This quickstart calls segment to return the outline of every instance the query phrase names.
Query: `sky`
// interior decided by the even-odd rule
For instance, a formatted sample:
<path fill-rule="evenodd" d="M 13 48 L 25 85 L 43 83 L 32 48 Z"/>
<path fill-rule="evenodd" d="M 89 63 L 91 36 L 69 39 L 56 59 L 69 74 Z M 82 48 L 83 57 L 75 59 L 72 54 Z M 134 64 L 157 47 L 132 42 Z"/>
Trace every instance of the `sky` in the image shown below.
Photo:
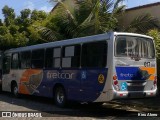
<path fill-rule="evenodd" d="M 50 0 L 0 0 L 0 19 L 4 19 L 3 18 L 2 10 L 5 5 L 9 6 L 9 7 L 13 8 L 16 14 L 16 15 L 20 15 L 20 11 L 24 9 L 28 8 L 32 10 L 36 9 L 39 10 L 43 10 L 47 12 L 50 12 L 53 7 L 56 3 L 54 4 L 49 3 L 51 2 L 47 2 Z"/>
<path fill-rule="evenodd" d="M 160 0 L 125 0 L 125 5 L 126 3 L 127 8 L 130 8 L 143 5 L 157 2 L 160 2 Z"/>
<path fill-rule="evenodd" d="M 53 7 L 56 3 L 54 4 L 53 2 L 52 4 L 48 2 L 50 0 L 0 0 L 0 19 L 3 19 L 2 8 L 6 5 L 7 5 L 15 10 L 16 15 L 19 15 L 21 10 L 28 8 L 32 10 L 36 9 L 39 10 L 43 10 L 47 12 L 50 12 Z M 160 0 L 127 0 L 123 3 L 128 7 L 126 8 L 130 8 L 142 5 L 156 2 L 160 2 Z"/>

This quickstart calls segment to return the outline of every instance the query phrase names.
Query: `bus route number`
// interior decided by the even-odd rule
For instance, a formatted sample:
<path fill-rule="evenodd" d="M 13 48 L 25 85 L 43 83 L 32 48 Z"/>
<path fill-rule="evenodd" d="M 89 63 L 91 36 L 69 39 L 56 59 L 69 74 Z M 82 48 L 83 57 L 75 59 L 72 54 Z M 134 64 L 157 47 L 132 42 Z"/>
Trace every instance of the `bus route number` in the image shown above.
<path fill-rule="evenodd" d="M 150 62 L 144 62 L 144 66 L 146 67 L 150 67 L 151 66 Z"/>

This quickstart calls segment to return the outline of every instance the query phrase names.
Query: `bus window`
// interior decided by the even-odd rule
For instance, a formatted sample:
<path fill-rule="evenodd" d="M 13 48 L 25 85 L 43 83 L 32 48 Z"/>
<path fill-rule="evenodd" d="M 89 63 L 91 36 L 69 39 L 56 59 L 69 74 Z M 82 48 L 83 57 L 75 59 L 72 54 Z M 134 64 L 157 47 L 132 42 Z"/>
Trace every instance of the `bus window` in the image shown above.
<path fill-rule="evenodd" d="M 53 48 L 47 48 L 45 54 L 45 68 L 52 68 L 53 66 Z"/>
<path fill-rule="evenodd" d="M 12 54 L 11 67 L 13 69 L 18 69 L 19 67 L 19 54 L 18 53 L 14 53 Z"/>
<path fill-rule="evenodd" d="M 38 50 L 33 50 L 32 53 L 32 61 L 31 59 L 32 68 L 43 68 L 44 62 L 44 49 L 40 49 Z"/>
<path fill-rule="evenodd" d="M 82 67 L 105 67 L 107 62 L 107 43 L 106 41 L 102 41 L 100 42 L 86 43 L 82 45 Z"/>
<path fill-rule="evenodd" d="M 10 70 L 10 58 L 11 60 L 10 56 L 6 56 L 8 55 L 4 56 L 3 63 L 4 63 L 3 66 L 3 74 L 9 74 Z"/>
<path fill-rule="evenodd" d="M 3 54 L 0 50 L 0 70 L 2 70 L 3 60 Z"/>
<path fill-rule="evenodd" d="M 63 54 L 62 63 L 62 67 L 79 67 L 80 65 L 80 52 L 81 46 L 80 45 L 76 45 L 74 46 L 67 46 L 63 48 Z"/>
<path fill-rule="evenodd" d="M 53 57 L 53 67 L 58 68 L 61 66 L 61 48 L 54 48 Z"/>
<path fill-rule="evenodd" d="M 134 57 L 147 58 L 151 58 L 149 59 L 155 58 L 155 53 L 153 41 L 151 39 L 139 37 L 127 36 L 117 36 L 115 44 L 115 56 L 118 57 Z"/>
<path fill-rule="evenodd" d="M 31 52 L 29 51 L 24 51 L 26 52 L 21 52 L 21 67 L 22 69 L 29 68 L 30 68 L 31 62 Z"/>

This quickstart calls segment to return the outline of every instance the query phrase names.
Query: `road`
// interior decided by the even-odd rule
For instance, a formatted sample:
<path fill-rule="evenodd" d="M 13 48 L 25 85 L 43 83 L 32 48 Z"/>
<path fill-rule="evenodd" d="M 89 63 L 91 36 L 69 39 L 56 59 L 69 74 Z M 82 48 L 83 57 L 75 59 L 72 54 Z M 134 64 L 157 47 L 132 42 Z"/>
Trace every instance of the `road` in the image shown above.
<path fill-rule="evenodd" d="M 134 108 L 123 105 L 115 104 L 111 103 L 107 103 L 100 107 L 88 105 L 84 103 L 85 104 L 78 104 L 74 103 L 70 104 L 67 108 L 62 108 L 56 107 L 51 99 L 41 97 L 29 96 L 23 96 L 20 98 L 14 98 L 10 93 L 2 92 L 0 95 L 0 111 L 13 111 L 18 113 L 33 112 L 37 112 L 42 114 L 42 117 L 52 117 L 56 118 L 57 117 L 63 119 L 64 116 L 67 119 L 90 119 L 94 120 L 92 119 L 114 119 L 123 117 L 126 118 L 133 117 L 137 117 L 140 111 Z"/>

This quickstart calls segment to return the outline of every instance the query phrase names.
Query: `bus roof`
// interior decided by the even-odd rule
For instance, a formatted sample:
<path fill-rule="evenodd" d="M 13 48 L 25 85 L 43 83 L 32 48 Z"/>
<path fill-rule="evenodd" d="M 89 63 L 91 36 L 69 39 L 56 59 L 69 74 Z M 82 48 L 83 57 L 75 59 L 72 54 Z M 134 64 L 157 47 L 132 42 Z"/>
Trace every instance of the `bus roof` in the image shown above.
<path fill-rule="evenodd" d="M 57 41 L 46 43 L 34 45 L 23 47 L 16 48 L 7 50 L 6 49 L 5 53 L 16 52 L 22 51 L 33 50 L 44 48 L 58 47 L 61 46 L 66 45 L 64 46 L 71 45 L 80 44 L 89 42 L 93 42 L 105 40 L 110 40 L 110 37 L 113 37 L 115 35 L 125 35 L 144 37 L 152 39 L 153 38 L 145 35 L 144 35 L 132 33 L 120 32 L 109 32 L 107 33 L 101 34 L 89 36 L 77 38 L 69 39 L 65 40 Z"/>
<path fill-rule="evenodd" d="M 151 39 L 154 39 L 151 37 L 146 35 L 134 33 L 121 32 L 114 32 L 114 35 L 123 35 L 132 36 L 143 37 Z"/>

